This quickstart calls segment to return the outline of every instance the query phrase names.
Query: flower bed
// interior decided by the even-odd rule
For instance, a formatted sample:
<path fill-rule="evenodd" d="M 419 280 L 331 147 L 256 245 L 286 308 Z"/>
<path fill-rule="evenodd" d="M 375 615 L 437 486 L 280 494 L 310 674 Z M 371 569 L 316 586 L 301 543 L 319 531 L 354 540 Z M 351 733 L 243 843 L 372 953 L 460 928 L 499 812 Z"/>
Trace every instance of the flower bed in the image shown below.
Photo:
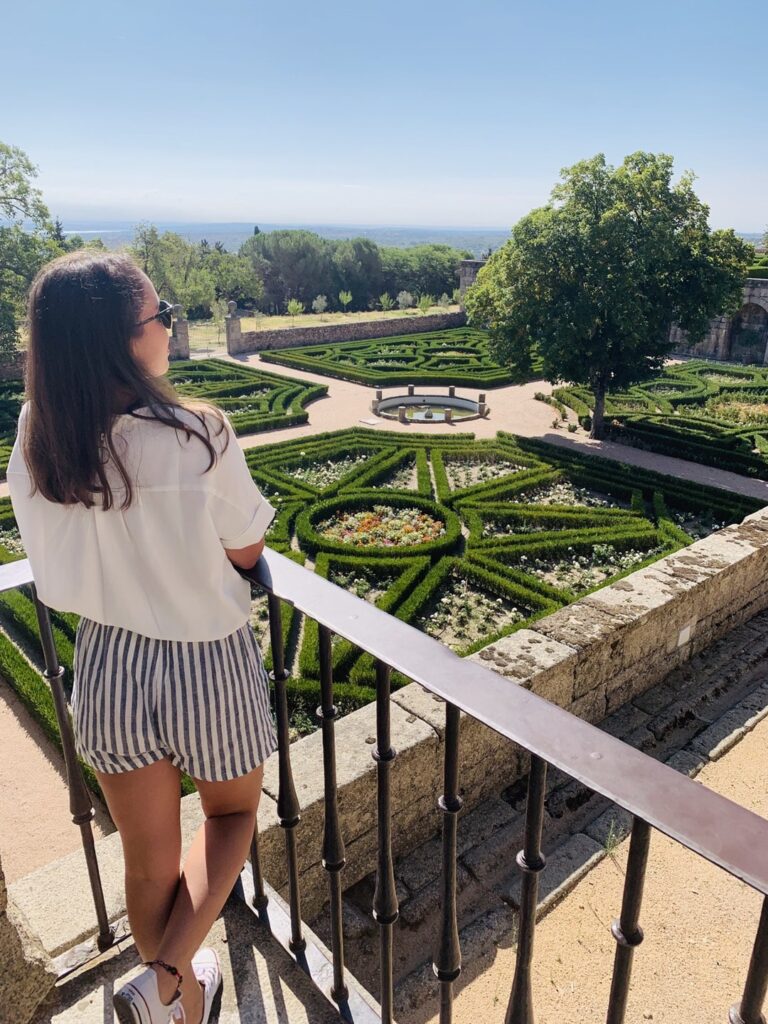
<path fill-rule="evenodd" d="M 377 505 L 369 510 L 342 512 L 316 525 L 317 532 L 324 537 L 356 547 L 377 546 L 389 547 L 410 546 L 432 542 L 445 535 L 445 527 L 442 521 L 414 508 L 397 508 L 387 505 Z"/>

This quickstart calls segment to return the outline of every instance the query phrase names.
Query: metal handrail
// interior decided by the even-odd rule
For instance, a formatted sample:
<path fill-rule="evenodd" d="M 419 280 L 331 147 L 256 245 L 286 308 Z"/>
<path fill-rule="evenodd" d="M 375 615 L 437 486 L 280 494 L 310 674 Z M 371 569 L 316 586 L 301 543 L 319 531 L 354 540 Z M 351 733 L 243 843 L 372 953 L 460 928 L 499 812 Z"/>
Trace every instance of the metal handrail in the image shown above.
<path fill-rule="evenodd" d="M 392 868 L 389 774 L 396 753 L 390 742 L 389 675 L 394 669 L 445 700 L 444 780 L 438 807 L 443 812 L 440 934 L 433 965 L 440 988 L 440 1023 L 451 1024 L 454 985 L 461 969 L 456 890 L 457 824 L 462 804 L 458 777 L 461 710 L 531 752 L 524 844 L 516 859 L 523 874 L 515 974 L 504 1024 L 533 1024 L 531 968 L 539 875 L 547 862 L 540 848 L 548 763 L 633 813 L 633 822 L 621 915 L 611 926 L 617 944 L 606 1024 L 624 1023 L 634 950 L 644 939 L 639 920 L 651 825 L 764 894 L 763 906 L 742 999 L 730 1008 L 730 1024 L 766 1024 L 761 1009 L 768 987 L 768 906 L 767 821 L 474 661 L 463 660 L 437 641 L 268 549 L 253 569 L 241 574 L 267 592 L 273 661 L 279 764 L 278 822 L 285 831 L 289 902 L 287 906 L 261 876 L 257 833 L 251 846 L 251 871 L 242 872 L 239 893 L 345 1020 L 362 1024 L 394 1024 L 392 930 L 399 915 Z M 331 639 L 335 633 L 372 655 L 376 666 L 377 745 L 372 754 L 377 765 L 378 859 L 373 911 L 380 933 L 380 1005 L 376 1005 L 345 969 L 340 876 L 345 860 L 337 803 Z M 328 951 L 302 920 L 296 829 L 301 817 L 292 776 L 281 610 L 283 600 L 319 623 L 320 673 L 325 819 L 322 860 L 330 879 L 332 951 Z M 114 943 L 117 933 L 108 924 L 91 829 L 92 806 L 77 765 L 48 611 L 38 598 L 27 559 L 0 566 L 0 591 L 32 583 L 48 678 L 52 688 L 66 756 L 73 819 L 81 828 L 99 927 L 97 946 L 101 951 Z M 91 957 L 88 949 L 62 962 L 62 976 Z"/>
<path fill-rule="evenodd" d="M 473 661 L 463 659 L 436 640 L 300 566 L 283 555 L 266 548 L 255 568 L 242 574 L 261 587 L 432 692 L 602 795 L 759 891 L 768 896 L 768 821 L 533 693 Z M 28 559 L 0 565 L 0 592 L 34 582 Z"/>
<path fill-rule="evenodd" d="M 744 808 L 476 662 L 461 658 L 436 640 L 323 579 L 276 552 L 266 550 L 248 578 L 432 692 L 614 802 L 764 894 L 768 896 L 768 821 Z"/>

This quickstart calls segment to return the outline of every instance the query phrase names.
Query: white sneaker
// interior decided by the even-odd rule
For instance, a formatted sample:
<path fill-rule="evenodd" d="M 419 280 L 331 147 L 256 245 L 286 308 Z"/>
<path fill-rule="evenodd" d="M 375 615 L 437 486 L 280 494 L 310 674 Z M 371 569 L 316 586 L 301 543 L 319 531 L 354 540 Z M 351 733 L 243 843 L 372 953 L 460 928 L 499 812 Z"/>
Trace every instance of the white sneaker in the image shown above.
<path fill-rule="evenodd" d="M 167 1024 L 179 1005 L 179 998 L 168 1004 L 162 1003 L 159 995 L 156 972 L 150 968 L 146 968 L 139 974 L 113 995 L 113 1005 L 120 1024 Z"/>
<path fill-rule="evenodd" d="M 223 981 L 219 959 L 216 951 L 211 948 L 201 948 L 191 961 L 195 976 L 203 989 L 204 999 L 204 1006 L 201 1024 L 208 1024 L 214 1000 L 222 987 Z"/>

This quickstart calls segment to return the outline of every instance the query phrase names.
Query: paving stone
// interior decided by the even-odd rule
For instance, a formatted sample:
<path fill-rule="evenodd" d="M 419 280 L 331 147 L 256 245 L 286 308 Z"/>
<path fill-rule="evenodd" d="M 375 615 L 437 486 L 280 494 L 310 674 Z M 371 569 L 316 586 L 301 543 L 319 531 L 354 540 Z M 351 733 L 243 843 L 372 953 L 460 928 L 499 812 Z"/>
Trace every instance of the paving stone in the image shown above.
<path fill-rule="evenodd" d="M 627 836 L 631 831 L 633 820 L 633 815 L 625 809 L 617 805 L 612 805 L 585 829 L 586 834 L 604 849 Z"/>
<path fill-rule="evenodd" d="M 575 811 L 590 800 L 594 792 L 578 780 L 572 779 L 564 786 L 560 787 L 546 799 L 546 808 L 552 818 L 558 819 Z"/>
<path fill-rule="evenodd" d="M 512 871 L 515 867 L 515 857 L 522 846 L 525 824 L 522 816 L 518 816 L 513 823 L 500 829 L 484 842 L 465 853 L 461 859 L 463 864 L 480 883 L 490 885 L 497 878 Z M 549 815 L 545 812 L 545 830 L 549 823 Z"/>
<path fill-rule="evenodd" d="M 457 835 L 457 848 L 459 856 L 487 840 L 501 828 L 519 822 L 520 816 L 510 804 L 500 798 L 491 798 L 466 815 L 462 815 L 459 819 Z"/>
<path fill-rule="evenodd" d="M 667 707 L 659 714 L 651 718 L 646 724 L 646 728 L 653 734 L 657 741 L 661 742 L 673 733 L 686 733 L 685 738 L 681 738 L 679 745 L 683 746 L 687 739 L 700 732 L 704 724 L 693 711 L 688 703 L 679 701 Z"/>
<path fill-rule="evenodd" d="M 415 894 L 439 875 L 441 869 L 442 845 L 440 838 L 435 837 L 422 845 L 397 863 L 394 868 L 396 879 L 404 883 L 410 892 Z"/>
<path fill-rule="evenodd" d="M 691 743 L 691 750 L 704 755 L 711 760 L 716 760 L 733 747 L 748 731 L 744 723 L 744 715 L 736 710 L 731 710 L 716 722 L 697 736 Z"/>
<path fill-rule="evenodd" d="M 400 910 L 400 919 L 407 927 L 415 927 L 440 908 L 441 894 L 441 880 L 438 876 L 415 895 L 403 901 Z M 463 892 L 472 881 L 472 877 L 460 861 L 457 865 L 457 879 L 456 883 L 457 893 Z"/>
<path fill-rule="evenodd" d="M 702 754 L 696 753 L 692 751 L 685 749 L 676 752 L 667 758 L 665 762 L 668 766 L 673 768 L 677 771 L 690 777 L 694 777 L 708 761 L 708 758 Z"/>
<path fill-rule="evenodd" d="M 646 723 L 651 716 L 633 703 L 629 703 L 610 714 L 599 724 L 600 729 L 614 736 L 622 739 L 633 730 Z"/>
<path fill-rule="evenodd" d="M 378 928 L 371 912 L 366 913 L 352 901 L 345 898 L 342 905 L 343 929 L 345 938 L 358 940 L 365 935 L 373 935 Z"/>
<path fill-rule="evenodd" d="M 653 687 L 644 693 L 636 697 L 633 702 L 635 706 L 651 715 L 657 714 L 660 711 L 672 703 L 677 699 L 677 695 L 673 689 L 666 684 L 661 684 Z"/>
<path fill-rule="evenodd" d="M 657 745 L 657 741 L 651 732 L 643 725 L 635 729 L 624 738 L 624 742 L 644 752 L 651 754 Z"/>
<path fill-rule="evenodd" d="M 537 919 L 547 913 L 559 902 L 605 853 L 604 849 L 590 836 L 581 833 L 573 836 L 548 856 L 546 866 L 539 876 L 539 886 Z M 514 878 L 502 884 L 500 888 L 502 899 L 519 909 L 522 879 L 519 873 Z"/>

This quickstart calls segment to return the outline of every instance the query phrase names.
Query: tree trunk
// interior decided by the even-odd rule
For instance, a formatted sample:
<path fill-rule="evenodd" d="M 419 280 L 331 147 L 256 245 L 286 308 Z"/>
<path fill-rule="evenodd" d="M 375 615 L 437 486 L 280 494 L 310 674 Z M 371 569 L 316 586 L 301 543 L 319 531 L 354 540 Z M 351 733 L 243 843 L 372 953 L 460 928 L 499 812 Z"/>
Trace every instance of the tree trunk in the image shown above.
<path fill-rule="evenodd" d="M 602 440 L 604 436 L 604 429 L 605 385 L 601 380 L 595 384 L 593 388 L 595 399 L 592 420 L 592 426 L 589 437 L 595 439 Z"/>

